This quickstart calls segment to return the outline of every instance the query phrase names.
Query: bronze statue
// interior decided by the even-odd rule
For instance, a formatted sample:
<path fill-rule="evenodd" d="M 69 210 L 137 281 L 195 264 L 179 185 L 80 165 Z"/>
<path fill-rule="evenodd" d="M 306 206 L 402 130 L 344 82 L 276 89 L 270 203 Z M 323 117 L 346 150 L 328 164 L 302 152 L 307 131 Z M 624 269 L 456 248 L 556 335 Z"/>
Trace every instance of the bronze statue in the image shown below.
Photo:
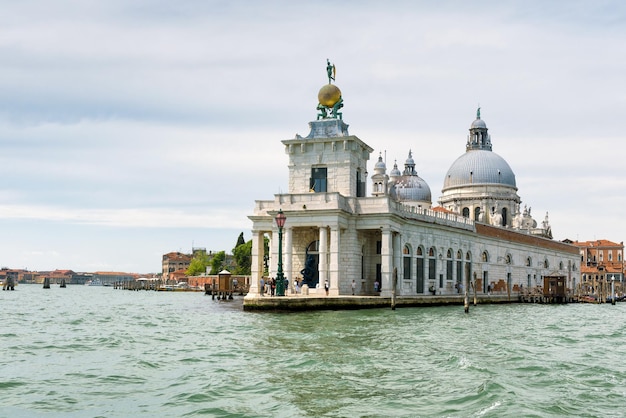
<path fill-rule="evenodd" d="M 330 63 L 329 59 L 327 59 L 327 65 L 326 70 L 327 68 L 327 73 L 329 81 L 329 84 L 331 84 L 331 80 L 334 81 L 335 81 L 336 70 L 335 65 Z"/>

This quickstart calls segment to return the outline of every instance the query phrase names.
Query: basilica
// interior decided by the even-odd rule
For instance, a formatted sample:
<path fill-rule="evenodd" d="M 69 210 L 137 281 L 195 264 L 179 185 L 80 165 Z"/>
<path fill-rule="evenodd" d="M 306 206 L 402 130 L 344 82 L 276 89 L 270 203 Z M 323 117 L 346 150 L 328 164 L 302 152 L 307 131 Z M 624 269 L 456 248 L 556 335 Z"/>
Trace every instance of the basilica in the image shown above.
<path fill-rule="evenodd" d="M 247 299 L 261 297 L 263 283 L 280 269 L 289 284 L 285 293 L 291 294 L 295 280 L 313 294 L 336 296 L 354 294 L 404 297 L 424 295 L 455 295 L 470 287 L 479 293 L 514 291 L 542 286 L 544 276 L 565 278 L 567 288 L 574 289 L 580 279 L 580 257 L 578 247 L 553 240 L 548 214 L 538 223 L 518 194 L 515 175 L 507 161 L 492 150 L 492 140 L 479 109 L 469 129 L 464 152 L 451 165 L 445 174 L 441 194 L 435 207 L 428 183 L 418 175 L 410 149 L 402 169 L 396 164 L 389 170 L 379 151 L 370 176 L 367 166 L 374 150 L 364 141 L 348 132 L 348 126 L 343 120 L 343 98 L 329 70 L 329 82 L 320 89 L 317 119 L 309 123 L 310 133 L 281 141 L 288 159 L 288 192 L 275 195 L 272 200 L 257 200 L 252 215 L 252 261 L 251 282 Z M 274 220 L 279 213 L 287 219 L 280 229 Z M 269 239 L 269 255 L 265 250 L 265 242 Z"/>

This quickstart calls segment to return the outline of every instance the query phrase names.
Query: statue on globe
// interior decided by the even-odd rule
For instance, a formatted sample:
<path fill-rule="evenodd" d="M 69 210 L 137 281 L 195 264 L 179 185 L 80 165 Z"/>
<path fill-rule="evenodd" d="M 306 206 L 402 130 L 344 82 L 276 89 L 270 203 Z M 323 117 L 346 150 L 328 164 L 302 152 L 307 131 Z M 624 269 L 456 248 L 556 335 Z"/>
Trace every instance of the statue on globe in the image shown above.
<path fill-rule="evenodd" d="M 327 59 L 327 72 L 329 83 L 323 86 L 318 93 L 319 104 L 317 105 L 317 109 L 319 112 L 317 115 L 317 120 L 322 119 L 342 119 L 342 113 L 338 111 L 343 107 L 343 101 L 340 89 L 330 81 L 334 81 L 336 72 L 335 65 L 330 63 L 329 59 Z"/>

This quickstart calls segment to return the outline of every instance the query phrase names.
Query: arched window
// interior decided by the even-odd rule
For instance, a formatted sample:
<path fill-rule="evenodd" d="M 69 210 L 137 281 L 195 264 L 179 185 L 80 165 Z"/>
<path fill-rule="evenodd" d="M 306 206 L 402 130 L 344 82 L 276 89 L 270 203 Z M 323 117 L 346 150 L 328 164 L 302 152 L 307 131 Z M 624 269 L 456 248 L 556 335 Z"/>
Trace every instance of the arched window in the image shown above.
<path fill-rule="evenodd" d="M 470 216 L 470 209 L 466 207 L 464 207 L 462 211 L 462 216 L 466 218 L 469 218 Z"/>
<path fill-rule="evenodd" d="M 447 251 L 446 258 L 446 280 L 448 281 L 452 281 L 453 279 L 453 264 L 454 262 L 453 257 L 453 253 L 452 249 L 448 249 Z"/>
<path fill-rule="evenodd" d="M 480 212 L 481 211 L 480 207 L 476 207 L 474 210 L 474 220 L 477 221 L 479 220 Z"/>
<path fill-rule="evenodd" d="M 548 259 L 545 259 L 544 264 L 544 268 L 547 268 L 545 269 L 549 268 L 549 263 Z"/>
<path fill-rule="evenodd" d="M 564 265 L 562 261 L 559 263 L 559 270 L 563 270 L 564 269 Z"/>
<path fill-rule="evenodd" d="M 461 250 L 458 250 L 456 256 L 456 282 L 458 283 L 462 283 L 463 279 L 462 263 L 462 259 L 463 255 Z M 459 289 L 461 289 L 460 286 Z"/>
<path fill-rule="evenodd" d="M 531 267 L 532 265 L 532 261 L 531 257 L 527 257 L 526 264 L 526 266 Z"/>
<path fill-rule="evenodd" d="M 403 251 L 403 280 L 407 280 L 411 279 L 412 274 L 411 269 L 411 254 L 412 252 L 409 245 L 408 244 L 404 246 Z"/>
<path fill-rule="evenodd" d="M 512 264 L 512 258 L 511 254 L 507 254 L 505 257 L 505 263 L 508 265 Z"/>
<path fill-rule="evenodd" d="M 481 256 L 482 261 L 484 262 L 488 262 L 489 260 L 489 259 L 487 251 L 483 251 L 482 255 Z"/>
<path fill-rule="evenodd" d="M 423 247 L 419 246 L 416 252 L 417 257 L 416 260 L 416 281 L 417 279 L 416 288 L 416 293 L 421 294 L 419 293 L 424 293 L 425 264 L 424 261 L 424 251 Z"/>
<path fill-rule="evenodd" d="M 436 251 L 434 247 L 430 247 L 428 254 L 429 259 L 428 262 L 428 278 L 431 282 L 432 281 L 436 280 Z"/>

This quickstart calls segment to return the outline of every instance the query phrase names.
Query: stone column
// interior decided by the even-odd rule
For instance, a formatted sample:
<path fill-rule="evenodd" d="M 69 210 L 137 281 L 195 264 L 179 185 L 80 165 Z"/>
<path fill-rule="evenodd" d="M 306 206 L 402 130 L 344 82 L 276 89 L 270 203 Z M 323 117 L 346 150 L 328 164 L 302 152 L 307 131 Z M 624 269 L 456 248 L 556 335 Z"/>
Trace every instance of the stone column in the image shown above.
<path fill-rule="evenodd" d="M 327 227 L 320 227 L 319 232 L 319 263 L 318 267 L 319 277 L 318 291 L 317 293 L 321 294 L 325 294 L 324 285 L 325 280 L 328 280 L 328 232 Z"/>
<path fill-rule="evenodd" d="M 289 228 L 284 228 L 284 251 L 285 253 L 283 259 L 283 271 L 286 279 L 288 279 L 288 288 L 285 289 L 285 294 L 292 294 L 293 285 L 293 281 L 295 277 L 292 270 L 293 238 L 293 230 L 290 226 Z"/>
<path fill-rule="evenodd" d="M 393 235 L 391 231 L 388 227 L 385 227 L 382 232 L 381 255 L 381 290 L 380 295 L 384 297 L 391 297 L 391 279 L 393 268 Z"/>
<path fill-rule="evenodd" d="M 270 278 L 275 278 L 277 272 L 278 264 L 278 227 L 274 227 L 269 235 L 269 246 L 270 256 L 268 260 L 268 274 Z"/>
<path fill-rule="evenodd" d="M 332 226 L 330 232 L 330 247 L 329 280 L 330 289 L 329 290 L 329 294 L 335 296 L 339 295 L 339 268 L 340 246 L 340 230 L 338 226 Z"/>
<path fill-rule="evenodd" d="M 393 251 L 393 265 L 391 269 L 391 274 L 390 278 L 392 281 L 390 286 L 390 290 L 393 289 L 393 266 L 397 266 L 397 272 L 396 295 L 403 294 L 402 286 L 403 286 L 404 269 L 403 256 L 401 242 L 401 235 L 398 231 L 392 234 L 393 246 L 392 253 Z"/>
<path fill-rule="evenodd" d="M 253 230 L 252 235 L 251 262 L 251 279 L 249 291 L 246 296 L 251 298 L 259 296 L 259 283 L 263 273 L 263 259 L 264 245 L 263 234 L 261 231 Z"/>

